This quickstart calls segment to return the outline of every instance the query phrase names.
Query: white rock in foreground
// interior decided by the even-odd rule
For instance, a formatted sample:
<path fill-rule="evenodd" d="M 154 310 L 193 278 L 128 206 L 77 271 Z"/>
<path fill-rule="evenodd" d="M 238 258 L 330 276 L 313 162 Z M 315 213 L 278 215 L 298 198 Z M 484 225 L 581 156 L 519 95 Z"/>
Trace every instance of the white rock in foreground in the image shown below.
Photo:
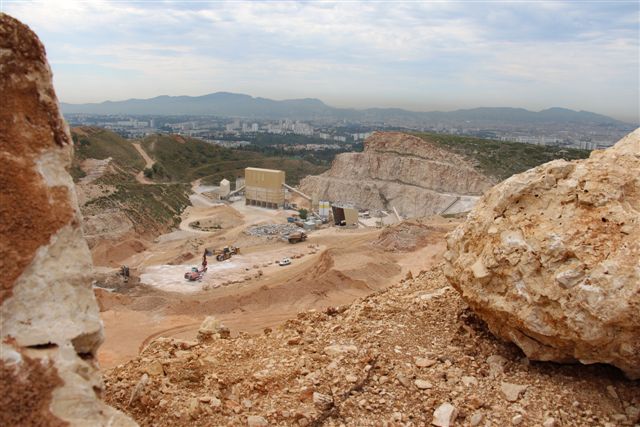
<path fill-rule="evenodd" d="M 34 33 L 24 24 L 0 12 L 0 164 L 0 245 L 2 272 L 0 280 L 0 383 L 3 387 L 2 399 L 5 404 L 0 412 L 0 425 L 132 426 L 136 424 L 126 416 L 103 403 L 98 397 L 104 388 L 96 360 L 96 351 L 104 338 L 98 308 L 89 278 L 92 266 L 90 253 L 82 234 L 80 217 L 73 182 L 68 172 L 72 156 L 72 144 L 67 127 L 59 112 L 44 48 Z"/>
<path fill-rule="evenodd" d="M 439 427 L 447 427 L 451 426 L 454 422 L 457 416 L 458 412 L 456 408 L 452 404 L 445 402 L 440 405 L 434 412 L 433 417 L 432 424 Z"/>
<path fill-rule="evenodd" d="M 448 279 L 477 314 L 486 322 L 493 333 L 518 345 L 529 359 L 558 362 L 607 363 L 620 367 L 631 379 L 640 377 L 640 128 L 605 151 L 593 151 L 589 159 L 570 162 L 556 160 L 510 178 L 488 191 L 472 211 L 465 222 L 448 236 L 445 273 Z"/>

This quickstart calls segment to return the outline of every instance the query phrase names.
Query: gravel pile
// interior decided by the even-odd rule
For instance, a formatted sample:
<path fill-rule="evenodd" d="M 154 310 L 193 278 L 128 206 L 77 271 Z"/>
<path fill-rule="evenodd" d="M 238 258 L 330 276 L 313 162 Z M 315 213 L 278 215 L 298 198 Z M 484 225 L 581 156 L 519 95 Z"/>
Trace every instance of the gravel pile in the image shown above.
<path fill-rule="evenodd" d="M 245 234 L 253 236 L 277 236 L 282 237 L 286 236 L 291 233 L 296 232 L 301 230 L 301 228 L 292 224 L 286 223 L 288 224 L 269 224 L 251 227 L 245 230 Z"/>

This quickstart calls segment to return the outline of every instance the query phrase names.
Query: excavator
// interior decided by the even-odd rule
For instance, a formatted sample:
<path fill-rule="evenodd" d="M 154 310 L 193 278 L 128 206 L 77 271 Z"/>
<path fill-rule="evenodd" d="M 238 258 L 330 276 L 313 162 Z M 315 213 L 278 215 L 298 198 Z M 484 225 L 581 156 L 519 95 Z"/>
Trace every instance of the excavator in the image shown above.
<path fill-rule="evenodd" d="M 217 250 L 212 251 L 205 248 L 203 255 L 202 260 L 201 268 L 196 267 L 192 267 L 190 271 L 185 272 L 184 278 L 190 281 L 199 281 L 203 279 L 204 274 L 207 270 L 207 256 L 215 256 L 217 261 L 223 261 L 229 259 L 234 255 L 240 254 L 240 248 L 233 246 L 225 246 L 222 250 L 216 251 Z"/>
<path fill-rule="evenodd" d="M 205 248 L 203 255 L 201 267 L 200 269 L 197 267 L 192 267 L 192 269 L 184 274 L 184 278 L 190 281 L 199 281 L 203 279 L 204 274 L 207 270 L 207 256 L 212 256 L 213 254 L 211 251 Z"/>

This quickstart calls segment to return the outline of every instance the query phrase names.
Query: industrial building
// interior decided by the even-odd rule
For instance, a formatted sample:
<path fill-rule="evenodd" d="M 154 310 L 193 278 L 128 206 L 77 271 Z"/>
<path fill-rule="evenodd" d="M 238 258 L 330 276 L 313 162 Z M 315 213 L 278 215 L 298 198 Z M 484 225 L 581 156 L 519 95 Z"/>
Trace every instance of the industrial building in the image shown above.
<path fill-rule="evenodd" d="M 220 181 L 218 193 L 220 197 L 221 198 L 227 198 L 230 192 L 230 183 L 231 182 L 226 179 L 224 179 Z"/>
<path fill-rule="evenodd" d="M 332 205 L 331 207 L 335 225 L 351 227 L 357 227 L 359 219 L 358 211 L 355 207 L 349 206 Z"/>
<path fill-rule="evenodd" d="M 245 169 L 245 193 L 246 205 L 265 207 L 275 209 L 284 207 L 285 201 L 285 194 L 284 190 L 285 178 L 285 172 L 280 170 L 275 170 L 249 167 Z"/>

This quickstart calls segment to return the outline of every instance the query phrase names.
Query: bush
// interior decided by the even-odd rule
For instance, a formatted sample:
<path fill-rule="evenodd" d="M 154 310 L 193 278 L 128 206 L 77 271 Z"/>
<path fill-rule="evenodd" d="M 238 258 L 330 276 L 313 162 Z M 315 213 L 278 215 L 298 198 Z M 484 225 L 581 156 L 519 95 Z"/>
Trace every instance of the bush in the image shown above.
<path fill-rule="evenodd" d="M 307 218 L 308 212 L 307 210 L 303 208 L 304 209 L 300 209 L 298 212 L 299 215 L 302 220 L 306 220 Z"/>

